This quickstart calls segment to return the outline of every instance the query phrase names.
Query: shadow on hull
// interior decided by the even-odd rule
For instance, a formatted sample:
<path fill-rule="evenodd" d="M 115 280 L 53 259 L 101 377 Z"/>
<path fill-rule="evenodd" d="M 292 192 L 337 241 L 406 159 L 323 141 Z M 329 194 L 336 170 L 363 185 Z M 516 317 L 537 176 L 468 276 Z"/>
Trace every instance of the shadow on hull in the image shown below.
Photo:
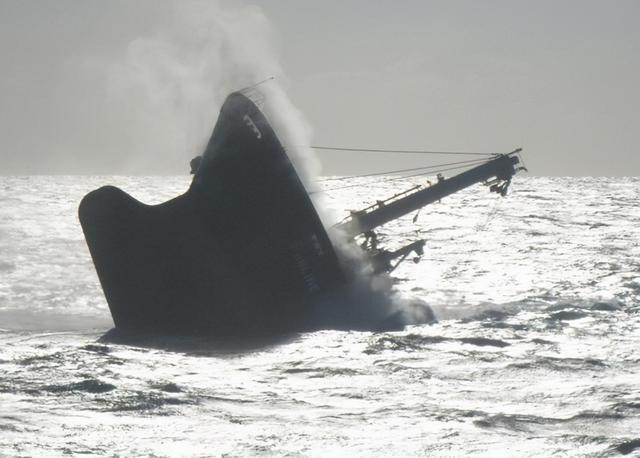
<path fill-rule="evenodd" d="M 98 341 L 103 344 L 109 344 L 124 345 L 146 349 L 151 349 L 181 353 L 193 356 L 212 357 L 221 357 L 230 356 L 258 351 L 262 351 L 295 342 L 300 338 L 300 333 L 294 332 L 287 332 L 257 335 L 249 335 L 215 336 L 207 334 L 197 335 L 180 335 L 156 332 L 113 328 L 100 337 Z"/>
<path fill-rule="evenodd" d="M 154 332 L 173 335 L 264 336 L 322 328 L 323 324 L 317 322 L 317 304 L 330 302 L 346 286 L 346 278 L 333 247 L 309 197 L 286 153 L 268 122 L 256 105 L 242 93 L 234 93 L 227 98 L 192 183 L 186 193 L 160 205 L 144 205 L 114 186 L 105 186 L 86 195 L 79 206 L 80 222 L 116 327 L 120 330 L 134 332 Z"/>

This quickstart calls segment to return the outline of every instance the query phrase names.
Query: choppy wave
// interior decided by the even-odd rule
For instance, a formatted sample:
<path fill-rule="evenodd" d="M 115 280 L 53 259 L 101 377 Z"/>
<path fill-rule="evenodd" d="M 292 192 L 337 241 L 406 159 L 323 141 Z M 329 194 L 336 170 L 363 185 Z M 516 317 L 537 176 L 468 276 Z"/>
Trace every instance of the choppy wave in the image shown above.
<path fill-rule="evenodd" d="M 291 335 L 269 341 L 223 341 L 213 338 L 167 338 L 160 336 L 126 335 L 108 330 L 113 325 L 76 218 L 76 206 L 83 194 L 104 183 L 114 183 L 146 202 L 160 202 L 183 192 L 188 178 L 98 177 L 0 177 L 0 406 L 0 456 L 121 455 L 190 456 L 299 455 L 416 456 L 640 456 L 640 404 L 638 340 L 640 325 L 640 179 L 516 178 L 510 197 L 500 200 L 477 187 L 443 200 L 422 212 L 416 225 L 410 217 L 395 222 L 381 232 L 380 242 L 391 249 L 420 237 L 428 240 L 421 263 L 405 263 L 396 270 L 398 291 L 430 304 L 439 322 L 386 332 L 329 331 Z M 356 207 L 391 190 L 379 177 L 352 180 L 367 187 L 346 188 L 326 201 L 337 211 Z"/>

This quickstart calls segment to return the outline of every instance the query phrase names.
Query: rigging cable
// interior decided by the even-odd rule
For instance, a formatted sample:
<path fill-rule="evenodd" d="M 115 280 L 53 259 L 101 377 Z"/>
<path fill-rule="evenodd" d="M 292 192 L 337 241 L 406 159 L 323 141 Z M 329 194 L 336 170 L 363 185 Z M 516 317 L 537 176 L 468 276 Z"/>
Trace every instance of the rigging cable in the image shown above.
<path fill-rule="evenodd" d="M 500 155 L 497 153 L 475 152 L 447 151 L 437 151 L 415 150 L 389 149 L 352 148 L 342 147 L 320 146 L 321 145 L 313 146 L 310 147 L 317 150 L 338 151 L 361 152 L 380 153 L 403 154 L 421 154 L 444 155 L 469 155 L 492 156 Z"/>
<path fill-rule="evenodd" d="M 465 163 L 467 164 L 441 168 L 443 169 L 425 171 L 426 168 L 432 168 L 435 166 L 425 167 L 417 167 L 412 170 L 422 170 L 418 173 L 398 176 L 399 177 L 393 177 L 383 180 L 383 182 L 387 182 L 420 176 L 431 175 L 447 171 L 465 168 L 475 164 Z M 348 188 L 364 186 L 361 184 L 349 184 L 351 185 L 340 186 L 333 188 L 308 192 L 308 194 L 314 194 L 325 193 Z M 481 160 L 476 160 L 475 163 L 480 164 L 489 161 Z M 353 177 L 344 177 L 347 178 L 355 178 L 359 176 L 355 176 Z M 406 169 L 406 171 L 411 171 L 411 169 Z M 392 173 L 394 172 L 386 172 L 386 174 Z"/>
<path fill-rule="evenodd" d="M 487 161 L 484 159 L 474 159 L 472 160 L 462 161 L 426 166 L 415 167 L 411 168 L 394 170 L 390 171 L 376 172 L 364 174 L 347 176 L 333 177 L 319 180 L 315 181 L 318 183 L 332 181 L 339 181 L 349 179 L 384 175 L 421 170 L 433 169 L 446 166 L 455 165 L 461 164 L 472 165 L 478 164 Z"/>
<path fill-rule="evenodd" d="M 440 169 L 427 172 L 421 172 L 413 174 L 405 175 L 399 177 L 395 177 L 388 180 L 389 181 L 393 181 L 401 179 L 430 175 L 434 173 L 438 173 L 465 168 L 476 164 L 474 164 L 468 164 Z M 477 163 L 479 165 L 489 161 L 481 161 Z"/>
<path fill-rule="evenodd" d="M 473 228 L 478 232 L 485 231 L 489 224 L 494 218 L 497 213 L 498 207 L 502 199 L 495 199 L 493 204 L 486 216 L 484 223 L 479 223 Z"/>

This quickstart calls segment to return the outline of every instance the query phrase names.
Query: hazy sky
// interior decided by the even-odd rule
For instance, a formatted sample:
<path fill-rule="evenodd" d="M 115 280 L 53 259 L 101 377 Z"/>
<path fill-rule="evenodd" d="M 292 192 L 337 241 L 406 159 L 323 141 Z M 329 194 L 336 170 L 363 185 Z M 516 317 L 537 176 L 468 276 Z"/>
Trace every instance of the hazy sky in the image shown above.
<path fill-rule="evenodd" d="M 640 115 L 640 0 L 466 1 L 309 1 L 293 0 L 204 2 L 67 0 L 0 0 L 0 174 L 94 173 L 187 173 L 189 159 L 198 153 L 208 138 L 225 93 L 274 74 L 311 126 L 313 144 L 359 147 L 505 152 L 522 145 L 529 170 L 536 175 L 640 175 L 637 132 Z M 325 173 L 361 173 L 419 164 L 419 159 L 349 154 L 319 153 Z"/>

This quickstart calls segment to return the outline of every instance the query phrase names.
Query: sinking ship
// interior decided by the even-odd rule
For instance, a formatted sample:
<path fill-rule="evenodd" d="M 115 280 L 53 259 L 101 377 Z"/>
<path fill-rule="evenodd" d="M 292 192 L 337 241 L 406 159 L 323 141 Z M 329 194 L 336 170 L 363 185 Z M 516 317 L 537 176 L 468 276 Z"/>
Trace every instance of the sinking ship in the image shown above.
<path fill-rule="evenodd" d="M 394 269 L 407 256 L 423 254 L 424 241 L 417 240 L 397 250 L 384 250 L 377 242 L 375 228 L 476 183 L 488 184 L 490 190 L 504 195 L 519 166 L 518 151 L 495 156 L 483 163 L 450 178 L 442 177 L 433 185 L 413 188 L 359 211 L 354 211 L 343 221 L 330 228 L 330 237 L 282 144 L 256 102 L 247 93 L 235 92 L 226 99 L 205 151 L 198 162 L 191 185 L 184 194 L 159 205 L 145 205 L 116 187 L 104 186 L 87 194 L 79 205 L 79 219 L 116 328 L 125 331 L 218 336 L 264 335 L 331 327 L 332 323 L 320 317 L 337 314 L 322 311 L 337 304 L 348 307 L 340 298 L 353 280 L 352 270 L 337 251 L 332 240 L 339 237 L 352 241 L 370 261 L 372 276 Z"/>

